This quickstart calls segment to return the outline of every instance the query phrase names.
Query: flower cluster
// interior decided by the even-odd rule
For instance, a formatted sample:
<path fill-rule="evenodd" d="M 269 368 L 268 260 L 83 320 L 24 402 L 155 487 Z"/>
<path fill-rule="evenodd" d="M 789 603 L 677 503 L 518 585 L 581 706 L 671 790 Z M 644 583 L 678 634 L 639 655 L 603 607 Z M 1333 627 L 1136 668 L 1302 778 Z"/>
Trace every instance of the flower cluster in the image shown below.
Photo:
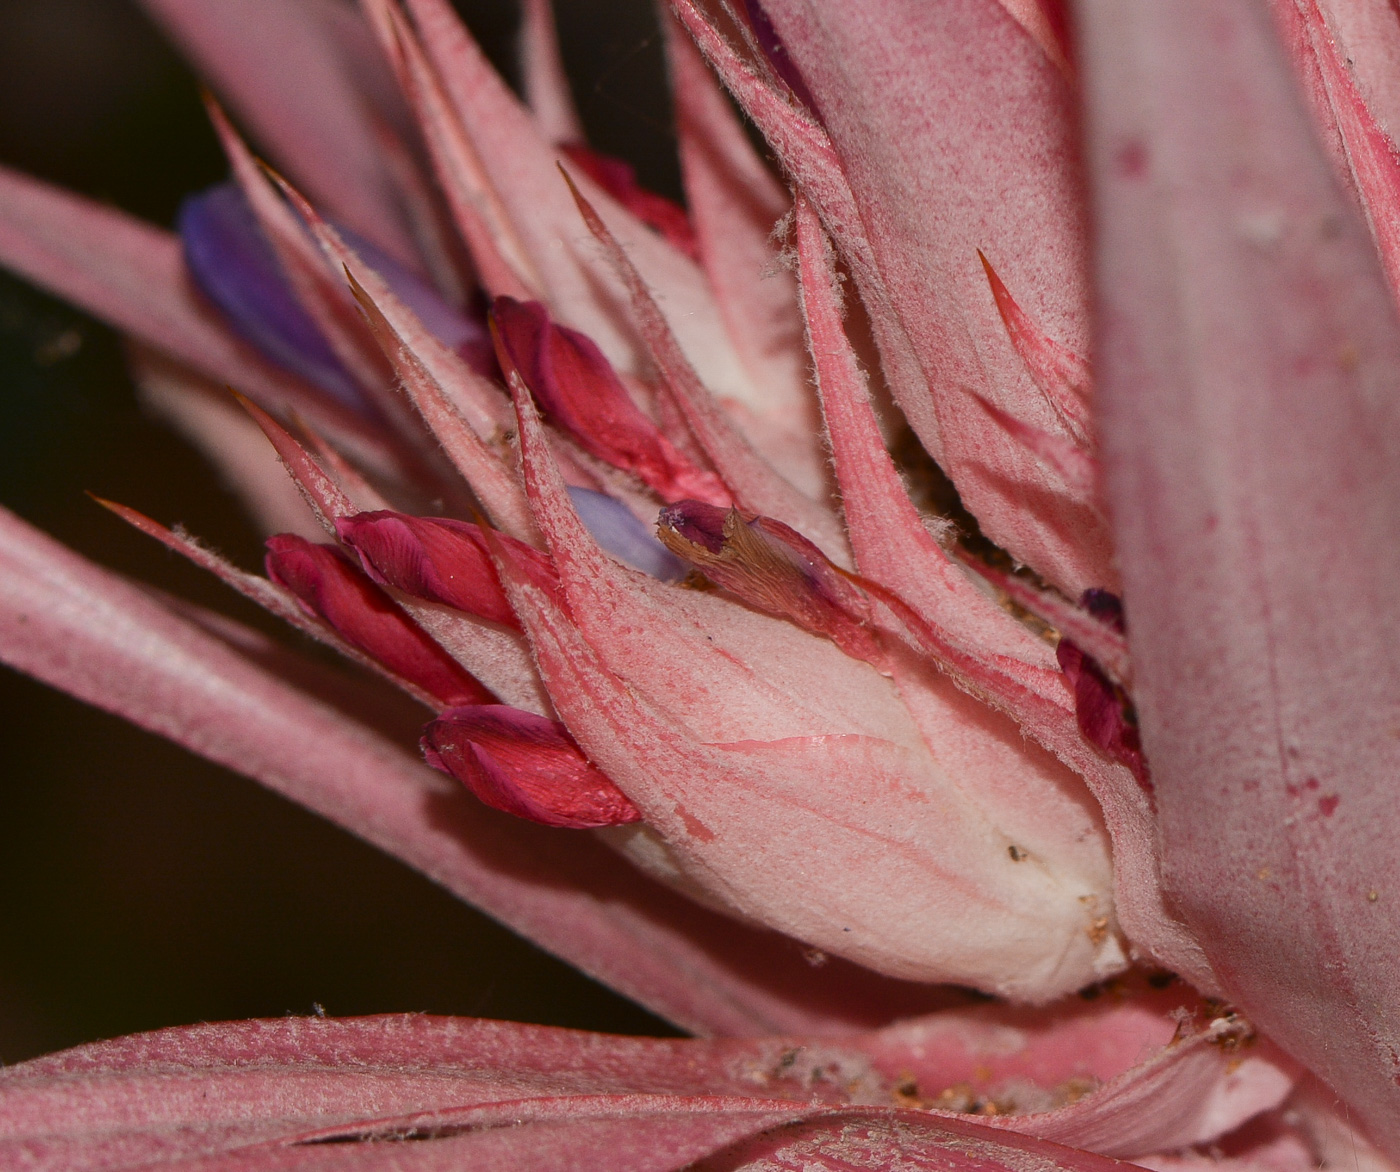
<path fill-rule="evenodd" d="M 173 234 L 0 171 L 0 259 L 127 331 L 144 391 L 218 461 L 270 533 L 262 575 L 117 502 L 112 511 L 425 706 L 421 746 L 400 746 L 268 668 L 249 633 L 154 599 L 6 516 L 0 520 L 0 657 L 282 791 L 377 843 L 554 952 L 708 1040 L 629 1041 L 478 1021 L 395 1018 L 192 1027 L 82 1048 L 0 1072 L 0 1151 L 33 1167 L 350 1166 L 1107 1169 L 1115 1156 L 1166 1170 L 1216 1162 L 1290 1170 L 1400 1154 L 1400 858 L 1388 840 L 1400 746 L 1400 564 L 1400 321 L 1400 18 L 1387 0 L 818 0 L 674 1 L 664 20 L 687 207 L 671 204 L 582 140 L 545 0 L 523 0 L 523 102 L 495 74 L 446 0 L 145 0 L 209 74 L 232 113 L 209 102 L 232 178 L 186 201 Z M 957 517 L 931 515 L 908 475 L 926 460 L 957 494 Z M 783 179 L 754 150 L 729 96 L 768 140 Z M 265 441 L 286 471 L 246 458 Z M 277 164 L 255 158 L 235 118 Z"/>

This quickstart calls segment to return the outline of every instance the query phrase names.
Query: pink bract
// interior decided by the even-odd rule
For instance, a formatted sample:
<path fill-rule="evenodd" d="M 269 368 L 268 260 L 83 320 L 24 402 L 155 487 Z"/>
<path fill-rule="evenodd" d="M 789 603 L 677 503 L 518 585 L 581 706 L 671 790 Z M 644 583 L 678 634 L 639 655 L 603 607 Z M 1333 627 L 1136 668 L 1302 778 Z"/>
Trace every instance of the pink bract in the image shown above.
<path fill-rule="evenodd" d="M 111 322 L 145 347 L 139 368 L 261 518 L 298 518 L 269 528 L 266 579 L 119 503 L 111 511 L 383 679 L 356 683 L 362 705 L 392 683 L 424 706 L 423 758 L 330 703 L 257 634 L 153 595 L 0 515 L 0 657 L 13 666 L 257 779 L 377 844 L 550 951 L 699 1036 L 672 1042 L 423 1016 L 201 1025 L 95 1044 L 0 1071 L 0 1164 L 37 1168 L 1075 1169 L 1303 1169 L 1400 1157 L 1400 819 L 1392 790 L 1400 765 L 1400 320 L 1400 12 L 1387 0 L 675 0 L 663 18 L 687 208 L 660 198 L 582 141 L 546 0 L 523 0 L 523 102 L 495 73 L 446 0 L 144 0 L 228 105 L 210 107 L 233 177 L 176 235 L 0 170 L 0 261 Z M 217 386 L 230 383 L 291 476 L 274 479 L 247 459 L 252 426 L 231 419 Z M 966 511 L 938 518 L 911 489 L 923 445 Z M 730 97 L 769 142 L 781 179 L 753 149 Z"/>

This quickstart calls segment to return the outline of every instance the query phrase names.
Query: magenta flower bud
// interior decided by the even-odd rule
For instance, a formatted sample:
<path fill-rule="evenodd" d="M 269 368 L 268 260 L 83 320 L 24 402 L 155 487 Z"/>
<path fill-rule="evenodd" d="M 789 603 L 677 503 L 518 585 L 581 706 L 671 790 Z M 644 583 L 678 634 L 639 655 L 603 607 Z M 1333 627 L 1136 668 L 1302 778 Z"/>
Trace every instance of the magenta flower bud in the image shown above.
<path fill-rule="evenodd" d="M 439 603 L 508 626 L 519 626 L 500 586 L 486 545 L 476 524 L 441 518 L 421 518 L 384 510 L 340 518 L 336 524 L 337 535 L 358 554 L 367 575 L 379 584 L 394 587 L 427 601 Z"/>
<path fill-rule="evenodd" d="M 572 828 L 593 828 L 634 823 L 642 817 L 634 804 L 600 771 L 589 763 L 561 723 L 502 705 L 450 708 L 425 727 L 421 743 L 429 765 L 462 781 L 481 801 L 499 810 L 549 826 Z"/>
<path fill-rule="evenodd" d="M 317 545 L 289 533 L 268 539 L 266 565 L 269 578 L 290 590 L 309 612 L 327 621 L 346 641 L 385 665 L 390 671 L 417 686 L 445 706 L 489 702 L 493 697 L 378 588 L 331 546 Z"/>
<path fill-rule="evenodd" d="M 689 462 L 639 408 L 599 347 L 583 333 L 554 323 L 544 305 L 501 297 L 493 303 L 492 314 L 500 360 L 505 370 L 515 369 L 550 416 L 570 433 L 590 454 L 634 473 L 666 500 L 696 495 L 723 500 L 725 492 L 714 476 Z"/>

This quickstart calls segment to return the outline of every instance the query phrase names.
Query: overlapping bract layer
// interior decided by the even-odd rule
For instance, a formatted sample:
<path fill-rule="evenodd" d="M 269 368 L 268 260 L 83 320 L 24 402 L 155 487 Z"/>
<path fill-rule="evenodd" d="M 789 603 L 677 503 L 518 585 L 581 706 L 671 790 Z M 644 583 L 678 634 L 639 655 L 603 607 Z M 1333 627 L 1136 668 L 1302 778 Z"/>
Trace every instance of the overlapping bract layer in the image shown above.
<path fill-rule="evenodd" d="M 405 15 L 386 3 L 370 10 L 416 115 L 450 214 L 490 293 L 497 354 L 515 405 L 441 331 L 452 316 L 399 262 L 337 230 L 285 184 L 280 193 L 215 111 L 239 186 L 208 195 L 187 218 L 184 247 L 207 288 L 238 290 L 245 256 L 256 261 L 254 278 L 306 312 L 299 324 L 323 367 L 357 383 L 341 400 L 382 426 L 391 474 L 309 430 L 305 448 L 263 414 L 258 419 L 342 551 L 287 534 L 271 540 L 268 571 L 330 642 L 347 645 L 444 712 L 426 734 L 433 760 L 498 807 L 557 825 L 623 825 L 645 817 L 622 849 L 656 875 L 759 922 L 900 977 L 955 981 L 1038 1002 L 1112 973 L 1124 964 L 1105 835 L 1092 799 L 1046 738 L 988 676 L 977 639 L 949 659 L 945 630 L 876 579 L 846 574 L 847 538 L 828 498 L 795 487 L 805 476 L 776 420 L 792 389 L 756 387 L 772 351 L 747 322 L 717 316 L 711 287 L 686 252 L 738 280 L 700 200 L 693 250 L 670 245 L 666 226 L 634 218 L 635 192 L 591 155 L 579 173 L 560 179 L 557 152 L 490 72 L 444 8 L 425 1 Z M 667 580 L 684 571 L 642 528 L 662 504 L 773 510 L 745 525 L 768 537 L 726 564 L 686 555 L 725 595 L 680 590 L 618 566 L 610 552 Z M 467 521 L 381 507 L 394 501 L 465 499 L 457 473 L 504 533 Z M 274 301 L 229 296 L 233 325 L 256 343 L 269 332 L 253 318 Z M 208 554 L 142 520 L 138 523 L 256 596 L 259 589 Z M 694 132 L 743 152 L 715 106 Z M 1044 654 L 1003 615 L 997 638 L 1040 661 Z M 605 325 L 579 281 L 622 294 Z M 566 257 L 539 237 L 545 223 L 575 236 Z M 404 411 L 387 378 L 397 374 L 429 431 Z M 526 210 L 507 183 L 523 181 L 543 202 Z M 1063 692 L 1049 720 L 1074 736 Z M 300 368 L 284 330 L 274 360 Z M 831 879 L 813 884 L 811 863 L 819 858 Z"/>
<path fill-rule="evenodd" d="M 581 144 L 541 4 L 527 6 L 532 115 L 497 79 L 443 0 L 368 0 L 368 24 L 321 0 L 264 14 L 332 95 L 370 78 L 365 94 L 326 111 L 333 151 L 238 71 L 222 70 L 237 108 L 338 225 L 257 164 L 216 112 L 237 182 L 194 203 L 183 227 L 186 265 L 226 317 L 193 294 L 172 240 L 14 177 L 0 185 L 0 247 L 13 262 L 99 310 L 204 376 L 233 380 L 300 430 L 304 443 L 254 411 L 335 546 L 272 537 L 265 582 L 127 509 L 128 519 L 438 710 L 423 736 L 428 759 L 496 808 L 554 828 L 597 828 L 643 871 L 728 913 L 897 977 L 958 982 L 1036 1003 L 1120 970 L 1129 946 L 1235 998 L 1340 1090 L 1394 1147 L 1394 945 L 1383 918 L 1395 876 L 1385 845 L 1393 690 L 1378 640 L 1394 610 L 1386 540 L 1396 462 L 1386 384 L 1400 362 L 1383 272 L 1394 282 L 1393 11 L 1284 0 L 1272 9 L 1352 201 L 1337 189 L 1301 115 L 1260 5 L 1083 6 L 1092 30 L 1077 61 L 1061 5 L 1035 0 L 882 0 L 853 11 L 810 0 L 749 2 L 742 13 L 678 0 L 679 19 L 771 141 L 798 195 L 790 232 L 800 278 L 757 279 L 786 202 L 677 30 L 670 30 L 690 217 Z M 1249 1031 L 1224 1018 L 1083 1102 L 1017 1111 L 1011 1127 L 1124 1156 L 1213 1141 L 1255 1113 L 1274 1112 L 1240 1155 L 1305 1164 L 1341 1131 L 1312 1098 L 1279 1116 L 1293 1073 L 1273 1055 L 1219 1059 Z M 776 992 L 735 969 L 723 926 L 623 871 L 696 934 L 645 980 L 629 977 L 608 912 L 589 920 L 579 947 L 531 895 L 375 804 L 313 799 L 679 1017 L 717 1029 L 806 1013 L 825 1027 L 854 1011 L 811 1010 L 807 974 Z M 887 451 L 839 294 L 849 273 L 880 357 L 879 378 L 990 537 L 1043 575 L 1038 585 L 984 566 L 992 598 L 923 524 Z M 762 1116 L 791 1130 L 753 1139 L 747 1105 L 697 1105 L 651 1104 L 673 1134 L 734 1123 L 754 1162 L 831 1157 L 886 1167 L 903 1148 L 944 1142 L 900 1116 Z M 1100 223 L 1099 389 L 1091 377 L 1085 183 L 1072 107 L 1083 69 Z M 28 669 L 145 719 L 14 623 L 9 655 Z M 166 376 L 160 394 L 215 452 L 226 448 L 209 390 L 187 371 Z M 190 696 L 155 723 L 223 760 L 238 735 Z M 1127 639 L 1059 595 L 1118 585 L 1107 513 L 1112 512 L 1131 626 Z M 226 11 L 152 2 L 205 55 L 228 30 Z M 16 529 L 17 599 L 30 599 L 45 549 Z M 839 967 L 845 981 L 883 1007 L 920 994 Z M 141 611 L 169 646 L 225 654 Z M 920 1062 L 907 1039 L 861 1044 L 887 1061 Z M 92 642 L 113 663 L 139 657 L 137 636 Z M 484 349 L 475 281 L 493 305 L 495 360 Z M 436 1137 L 489 1130 L 475 1104 Z M 1064 636 L 1056 651 L 1010 604 L 1041 615 Z M 288 784 L 265 753 L 251 772 Z M 413 1122 L 356 1123 L 372 1138 Z M 1211 53 L 1191 38 L 1215 19 Z M 644 910 L 621 935 L 656 929 Z M 390 68 L 369 65 L 373 31 Z M 1117 1020 L 1099 1041 L 1137 1037 Z M 1384 271 L 1359 229 L 1364 210 Z"/>

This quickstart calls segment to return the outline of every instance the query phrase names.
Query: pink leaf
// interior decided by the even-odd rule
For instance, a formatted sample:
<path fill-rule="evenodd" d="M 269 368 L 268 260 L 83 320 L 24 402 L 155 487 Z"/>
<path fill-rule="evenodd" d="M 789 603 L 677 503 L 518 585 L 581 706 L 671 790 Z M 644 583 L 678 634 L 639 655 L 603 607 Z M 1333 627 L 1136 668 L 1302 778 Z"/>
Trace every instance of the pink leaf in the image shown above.
<path fill-rule="evenodd" d="M 334 0 L 306 0 L 290 5 L 280 0 L 142 0 L 148 12 L 171 33 L 251 127 L 283 169 L 334 215 L 408 264 L 416 255 L 392 172 L 383 162 L 382 131 L 387 122 L 403 118 L 403 111 L 362 20 L 352 8 Z"/>
<path fill-rule="evenodd" d="M 1370 0 L 1354 0 L 1340 8 L 1330 3 L 1324 8 L 1317 0 L 1274 0 L 1274 11 L 1316 121 L 1323 132 L 1343 180 L 1352 186 L 1367 219 L 1393 291 L 1400 289 L 1400 229 L 1395 221 L 1400 210 L 1400 155 L 1393 139 L 1366 103 L 1358 75 L 1364 70 L 1372 82 L 1380 65 L 1383 77 L 1400 49 L 1400 17 L 1391 5 L 1378 6 Z M 1351 35 L 1354 43 L 1339 45 L 1324 12 Z M 1393 118 L 1396 112 L 1388 81 L 1378 97 L 1390 103 L 1387 113 Z"/>
<path fill-rule="evenodd" d="M 616 1038 L 527 1025 L 405 1015 L 349 1020 L 300 1019 L 186 1027 L 86 1046 L 0 1071 L 0 1160 L 21 1152 L 33 1168 L 109 1167 L 118 1162 L 228 1157 L 234 1167 L 294 1166 L 333 1153 L 374 1161 L 376 1152 L 454 1162 L 463 1152 L 532 1158 L 551 1137 L 585 1143 L 599 1125 L 629 1123 L 632 1130 L 610 1132 L 620 1152 L 671 1155 L 675 1144 L 705 1138 L 695 1157 L 787 1120 L 815 1116 L 840 1122 L 857 1110 L 883 1127 L 913 1123 L 905 1156 L 929 1155 L 951 1133 L 981 1152 L 1064 1152 L 1044 1139 L 1100 1146 L 1127 1156 L 1216 1138 L 1287 1093 L 1287 1074 L 1263 1093 L 1258 1053 L 1242 1057 L 1223 1044 L 1239 1032 L 1226 1018 L 1175 1039 L 1178 1013 L 1197 1007 L 1189 995 L 1135 992 L 1033 1015 L 992 1006 L 947 1012 L 837 1044 L 809 1036 L 717 1041 Z M 1013 1113 L 968 1123 L 966 1095 L 984 1094 Z M 586 1147 L 584 1167 L 619 1167 Z M 838 1151 L 843 1132 L 837 1128 L 814 1156 Z M 723 1129 L 706 1135 L 687 1126 L 707 1119 Z M 1067 1095 L 1072 1100 L 1046 1111 L 1034 1105 Z"/>
<path fill-rule="evenodd" d="M 298 219 L 220 109 L 211 99 L 206 106 L 235 179 L 264 237 L 273 250 L 296 300 L 316 325 L 342 366 L 353 376 L 357 384 L 379 404 L 386 400 L 383 392 L 391 379 L 383 356 L 368 333 L 341 276 L 327 262 Z"/>
<path fill-rule="evenodd" d="M 770 236 L 791 206 L 791 197 L 754 150 L 736 113 L 684 30 L 668 18 L 665 30 L 686 199 L 698 238 L 701 263 L 742 363 L 765 393 L 765 401 L 749 408 L 742 429 L 775 466 L 804 493 L 818 499 L 827 492 L 829 472 L 818 441 L 819 419 L 814 400 L 805 384 L 801 319 L 793 276 L 781 266 Z M 734 399 L 725 404 L 731 413 L 740 409 Z"/>
<path fill-rule="evenodd" d="M 1388 389 L 1400 364 L 1400 329 L 1370 240 L 1317 143 L 1265 9 L 1235 0 L 1166 0 L 1135 7 L 1095 2 L 1084 5 L 1085 55 L 1098 232 L 1100 429 L 1125 586 L 1138 708 L 1156 790 L 1164 872 L 1170 896 L 1210 957 L 1224 990 L 1267 1034 L 1330 1082 L 1394 1155 L 1400 1148 L 1400 1005 L 1389 993 L 1400 981 L 1400 857 L 1394 849 L 1394 779 L 1400 767 L 1399 551 L 1393 531 L 1400 486 L 1400 411 Z"/>
<path fill-rule="evenodd" d="M 274 450 L 321 526 L 329 533 L 333 533 L 335 520 L 358 511 L 348 495 L 291 434 L 266 412 L 250 400 L 235 393 L 238 402 L 251 417 Z"/>

